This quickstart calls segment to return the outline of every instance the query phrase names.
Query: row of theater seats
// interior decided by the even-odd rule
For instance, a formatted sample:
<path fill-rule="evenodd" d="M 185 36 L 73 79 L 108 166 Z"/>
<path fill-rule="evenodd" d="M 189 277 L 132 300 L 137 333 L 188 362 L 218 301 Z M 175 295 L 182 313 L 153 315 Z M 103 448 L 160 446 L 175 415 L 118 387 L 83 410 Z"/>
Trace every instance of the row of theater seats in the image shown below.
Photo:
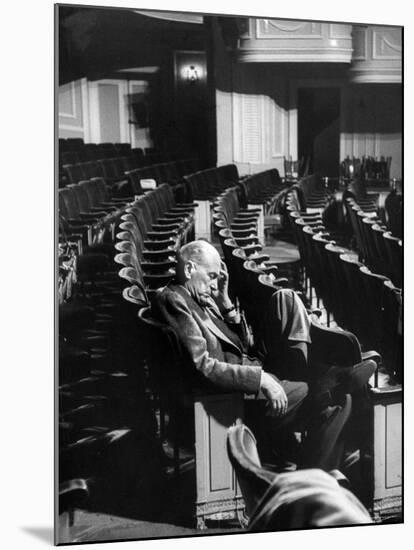
<path fill-rule="evenodd" d="M 401 288 L 402 282 L 402 240 L 392 234 L 374 212 L 365 211 L 354 199 L 347 197 L 344 202 L 352 228 L 353 233 L 355 240 L 355 247 L 358 252 L 360 260 L 372 270 L 382 275 L 389 277 L 397 287 Z"/>
<path fill-rule="evenodd" d="M 355 157 L 351 158 L 348 155 L 340 164 L 340 170 L 343 177 L 351 180 L 356 177 L 361 179 L 370 180 L 379 180 L 384 181 L 389 180 L 392 157 L 387 157 L 381 156 L 380 159 L 369 156 L 364 156 L 360 159 Z"/>
<path fill-rule="evenodd" d="M 151 434 L 153 422 L 150 403 L 145 391 L 145 368 L 129 305 L 122 297 L 122 285 L 116 281 L 117 273 L 109 254 L 99 254 L 106 259 L 106 265 L 92 279 L 86 276 L 68 301 L 59 305 L 59 509 L 62 521 L 66 521 L 65 512 L 69 511 L 69 526 L 73 519 L 73 509 L 78 507 L 92 509 L 97 506 L 127 502 L 138 494 L 145 500 L 156 490 L 157 479 L 162 483 L 162 453 L 155 440 L 145 434 Z M 96 261 L 98 254 L 86 253 L 77 258 Z M 145 476 L 152 480 L 151 485 Z"/>
<path fill-rule="evenodd" d="M 267 308 L 270 297 L 276 290 L 288 286 L 295 286 L 285 277 L 280 277 L 277 261 L 270 261 L 270 257 L 265 253 L 257 235 L 258 219 L 261 212 L 260 208 L 246 209 L 240 208 L 239 197 L 240 189 L 233 187 L 223 192 L 218 198 L 214 206 L 214 222 L 218 235 L 225 262 L 228 268 L 230 277 L 230 290 L 234 299 L 244 313 L 248 324 L 251 328 L 254 340 L 254 346 L 258 353 L 263 353 L 266 347 L 264 339 L 265 322 L 263 313 Z"/>
<path fill-rule="evenodd" d="M 130 178 L 130 172 L 139 174 L 142 179 L 146 178 L 161 179 L 161 183 L 171 180 L 171 185 L 176 180 L 180 179 L 185 174 L 193 172 L 197 165 L 195 159 L 179 160 L 162 163 L 156 163 L 143 167 L 139 160 L 133 156 L 126 157 L 117 157 L 66 165 L 62 166 L 61 186 L 72 183 L 76 183 L 82 180 L 94 177 L 100 177 L 104 178 L 107 184 L 113 187 L 116 192 L 121 195 L 131 191 L 130 187 L 124 187 Z"/>
<path fill-rule="evenodd" d="M 151 184 L 159 185 L 163 183 L 167 183 L 173 187 L 176 197 L 180 199 L 186 195 L 184 175 L 193 173 L 197 166 L 197 161 L 194 159 L 185 159 L 177 161 L 155 164 L 144 167 L 139 167 L 126 171 L 118 177 L 123 177 L 123 181 L 114 190 L 119 197 L 140 195 L 144 193 L 145 179 L 151 188 Z"/>
<path fill-rule="evenodd" d="M 191 200 L 208 201 L 214 201 L 223 190 L 232 185 L 238 185 L 240 178 L 237 167 L 235 164 L 229 164 L 215 167 L 202 170 L 186 175 L 184 179 L 186 188 L 187 198 Z"/>
<path fill-rule="evenodd" d="M 78 237 L 84 247 L 95 247 L 95 252 L 98 244 L 102 244 L 108 238 L 108 233 L 113 235 L 115 224 L 127 205 L 127 201 L 111 197 L 107 186 L 102 178 L 92 178 L 92 179 L 73 184 L 58 190 L 60 229 L 61 237 Z"/>
<path fill-rule="evenodd" d="M 130 143 L 112 143 L 108 142 L 104 143 L 91 143 L 85 144 L 83 141 L 59 139 L 59 162 L 61 165 L 65 164 L 69 164 L 122 156 L 127 156 L 131 155 L 132 149 Z M 144 151 L 138 148 L 133 151 L 139 158 L 144 157 Z"/>
<path fill-rule="evenodd" d="M 123 179 L 124 171 L 133 169 L 141 165 L 138 159 L 133 156 L 126 156 L 124 157 L 116 157 L 82 162 L 66 163 L 62 165 L 62 180 L 66 183 L 76 183 L 81 180 L 93 177 L 104 177 L 109 185 Z"/>
<path fill-rule="evenodd" d="M 365 349 L 373 348 L 379 351 L 383 357 L 384 367 L 400 381 L 402 376 L 401 353 L 402 338 L 401 333 L 401 289 L 395 286 L 389 278 L 374 272 L 360 261 L 358 251 L 348 248 L 338 239 L 336 234 L 323 225 L 321 216 L 317 213 L 309 213 L 297 210 L 297 199 L 293 196 L 288 198 L 290 208 L 289 213 L 295 233 L 307 284 L 307 288 L 315 291 L 317 299 L 322 301 L 328 315 L 328 323 L 332 315 L 339 326 L 356 334 Z M 401 270 L 401 261 L 397 261 L 397 265 Z M 364 217 L 359 216 L 358 220 L 364 221 Z"/>
<path fill-rule="evenodd" d="M 93 272 L 83 271 L 82 283 L 69 299 L 59 301 L 59 385 L 60 513 L 77 508 L 89 497 L 89 504 L 110 498 L 124 502 L 139 496 L 143 501 L 153 499 L 157 489 L 161 490 L 166 463 L 160 440 L 155 437 L 157 426 L 154 410 L 155 384 L 153 392 L 149 392 L 150 384 L 144 349 L 144 340 L 136 323 L 138 310 L 149 303 L 153 290 L 169 281 L 174 274 L 175 253 L 180 245 L 193 238 L 194 216 L 193 205 L 176 205 L 170 185 L 164 184 L 116 210 L 116 219 L 112 220 L 114 228 L 102 243 L 92 239 L 91 246 L 78 247 L 79 241 L 86 246 L 89 241 L 80 232 L 83 227 L 94 228 L 96 220 L 87 218 L 81 210 L 76 220 L 69 216 L 68 205 L 85 197 L 86 192 L 101 186 L 102 180 L 92 180 L 60 190 L 61 212 L 67 213 L 69 222 L 80 221 L 69 228 L 72 232 L 61 231 L 62 247 L 73 245 L 78 265 L 89 262 L 96 267 L 101 258 L 107 261 Z"/>
<path fill-rule="evenodd" d="M 171 153 L 165 152 L 162 153 L 153 148 L 132 148 L 130 143 L 113 143 L 109 142 L 99 143 L 84 143 L 83 138 L 59 138 L 59 165 L 71 164 L 108 158 L 112 158 L 126 156 L 134 156 L 140 161 L 142 165 L 158 162 L 164 162 L 174 160 L 175 156 Z"/>
<path fill-rule="evenodd" d="M 278 200 L 282 191 L 287 187 L 287 183 L 282 180 L 277 169 L 269 169 L 243 178 L 240 183 L 242 193 L 241 200 L 242 204 L 247 205 L 263 205 L 264 225 L 266 227 L 273 226 L 276 222 L 275 214 L 277 214 Z"/>
<path fill-rule="evenodd" d="M 171 187 L 167 184 L 163 184 L 154 190 L 140 197 L 129 207 L 121 218 L 117 238 L 116 249 L 119 253 L 115 256 L 115 261 L 122 266 L 118 275 L 128 282 L 139 287 L 145 294 L 144 299 L 147 304 L 150 297 L 155 290 L 168 283 L 175 276 L 175 256 L 178 248 L 187 242 L 194 239 L 194 206 L 190 204 L 179 204 L 175 203 Z"/>

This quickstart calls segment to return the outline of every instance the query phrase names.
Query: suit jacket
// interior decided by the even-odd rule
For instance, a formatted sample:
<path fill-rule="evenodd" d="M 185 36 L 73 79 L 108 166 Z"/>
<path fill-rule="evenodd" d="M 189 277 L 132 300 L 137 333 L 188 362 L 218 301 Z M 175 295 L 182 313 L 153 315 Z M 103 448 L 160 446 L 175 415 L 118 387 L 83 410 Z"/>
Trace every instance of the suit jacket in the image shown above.
<path fill-rule="evenodd" d="M 241 391 L 248 393 L 255 393 L 259 391 L 262 370 L 260 366 L 254 365 L 243 365 L 243 345 L 237 334 L 227 326 L 212 299 L 209 313 L 198 304 L 183 286 L 175 284 L 171 284 L 157 292 L 152 307 L 154 315 L 160 320 L 173 328 L 178 338 L 195 377 L 194 384 L 206 383 L 207 387 L 211 384 L 224 390 Z M 233 328 L 238 329 L 237 325 L 233 324 Z"/>

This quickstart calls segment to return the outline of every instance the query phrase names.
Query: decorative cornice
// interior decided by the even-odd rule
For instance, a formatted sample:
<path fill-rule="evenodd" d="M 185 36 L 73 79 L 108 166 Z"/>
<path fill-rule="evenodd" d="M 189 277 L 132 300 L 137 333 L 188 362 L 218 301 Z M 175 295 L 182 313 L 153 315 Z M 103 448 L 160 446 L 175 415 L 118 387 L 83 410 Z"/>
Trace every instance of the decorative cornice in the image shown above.
<path fill-rule="evenodd" d="M 238 60 L 242 62 L 289 62 L 293 63 L 298 62 L 326 62 L 349 63 L 352 51 L 351 49 L 345 48 L 341 49 L 337 48 L 327 48 L 323 49 L 317 48 L 285 48 L 282 50 L 274 48 L 259 48 L 243 49 L 239 50 L 239 55 Z M 299 52 L 293 56 L 293 52 Z"/>

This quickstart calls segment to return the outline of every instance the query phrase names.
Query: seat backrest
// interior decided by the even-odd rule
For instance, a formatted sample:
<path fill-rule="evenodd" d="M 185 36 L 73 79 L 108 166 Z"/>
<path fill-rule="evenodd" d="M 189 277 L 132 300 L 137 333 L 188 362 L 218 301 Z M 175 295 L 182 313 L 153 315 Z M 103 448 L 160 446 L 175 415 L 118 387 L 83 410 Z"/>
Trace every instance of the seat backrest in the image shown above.
<path fill-rule="evenodd" d="M 143 330 L 145 330 L 145 337 L 143 343 L 145 347 L 144 350 L 149 367 L 151 383 L 164 402 L 164 407 L 168 410 L 169 407 L 173 407 L 177 404 L 183 404 L 188 400 L 188 396 L 191 395 L 191 405 L 193 400 L 190 386 L 190 382 L 185 375 L 185 368 L 186 362 L 184 359 L 178 338 L 173 329 L 155 318 L 151 307 L 139 309 L 138 316 L 138 322 Z M 156 301 L 157 291 L 153 297 Z"/>
<path fill-rule="evenodd" d="M 136 285 L 140 286 L 140 285 L 144 286 L 143 280 L 140 274 L 136 271 L 134 267 L 130 266 L 124 266 L 119 270 L 118 274 L 120 278 L 125 280 L 131 285 Z M 122 263 L 119 265 L 123 265 Z"/>
<path fill-rule="evenodd" d="M 142 149 L 140 148 L 132 148 L 131 151 L 132 155 L 139 161 L 142 162 L 144 157 L 144 153 Z"/>
<path fill-rule="evenodd" d="M 98 166 L 100 165 L 94 161 L 88 161 L 82 163 L 82 168 L 85 175 L 87 179 L 89 179 L 93 177 L 97 177 L 100 175 L 98 171 Z"/>
<path fill-rule="evenodd" d="M 121 229 L 122 233 L 127 232 L 130 236 L 130 238 L 134 243 L 137 250 L 141 250 L 143 246 L 143 236 L 140 227 L 136 223 L 134 217 L 130 214 L 125 214 L 121 217 L 122 221 L 119 226 L 119 229 Z"/>
<path fill-rule="evenodd" d="M 99 195 L 99 202 L 103 202 L 111 200 L 110 199 L 110 194 L 106 185 L 105 181 L 103 177 L 95 177 L 97 178 L 92 178 L 90 179 L 90 183 L 94 186 L 96 190 Z"/>
<path fill-rule="evenodd" d="M 79 210 L 82 213 L 86 213 L 90 211 L 89 197 L 86 191 L 83 186 L 83 180 L 77 184 L 73 185 L 74 184 L 67 186 L 72 189 L 75 197 L 77 201 Z"/>
<path fill-rule="evenodd" d="M 59 155 L 59 163 L 61 166 L 66 165 L 76 164 L 80 162 L 79 154 L 75 151 L 68 151 L 66 152 L 61 152 Z"/>
<path fill-rule="evenodd" d="M 363 327 L 364 340 L 369 346 L 383 353 L 384 334 L 387 329 L 385 320 L 383 317 L 384 282 L 389 280 L 384 276 L 371 272 L 369 268 L 365 266 L 361 266 L 359 271 L 361 278 L 364 296 L 364 306 L 360 311 Z"/>
<path fill-rule="evenodd" d="M 149 301 L 144 287 L 134 284 L 134 285 L 126 287 L 122 290 L 122 295 L 125 300 L 138 306 L 138 308 L 147 307 L 149 306 Z"/>
<path fill-rule="evenodd" d="M 311 326 L 311 333 L 312 345 L 310 346 L 309 361 L 313 362 L 349 367 L 362 361 L 361 348 L 358 338 L 351 332 L 323 326 L 312 319 Z"/>
<path fill-rule="evenodd" d="M 132 193 L 136 195 L 140 195 L 144 194 L 144 190 L 142 188 L 141 183 L 141 179 L 145 179 L 147 176 L 145 168 L 137 168 L 130 171 L 125 171 L 125 176 L 127 177 L 132 189 Z"/>
<path fill-rule="evenodd" d="M 236 185 L 238 182 L 240 177 L 239 176 L 238 169 L 236 165 L 234 164 L 229 164 L 218 167 L 218 177 L 224 179 L 230 186 L 231 184 Z"/>
<path fill-rule="evenodd" d="M 64 204 L 66 213 L 66 219 L 73 219 L 77 220 L 80 219 L 78 202 L 72 188 L 67 187 L 59 190 L 59 201 L 62 200 Z"/>
<path fill-rule="evenodd" d="M 124 240 L 120 240 L 114 244 L 117 251 L 123 253 L 127 253 L 136 258 L 137 262 L 141 262 L 142 258 L 142 248 L 137 247 L 136 243 L 131 234 L 127 231 L 123 232 L 129 236 Z M 119 233 L 117 236 L 118 237 Z"/>
<path fill-rule="evenodd" d="M 113 178 L 117 177 L 117 175 L 115 167 L 109 158 L 106 157 L 101 159 L 97 162 L 100 164 L 104 178 L 112 179 Z"/>
<path fill-rule="evenodd" d="M 88 194 L 90 206 L 97 207 L 101 204 L 100 203 L 104 201 L 104 199 L 101 199 L 101 195 L 99 187 L 98 187 L 94 181 L 89 180 L 82 183 L 87 194 Z"/>
<path fill-rule="evenodd" d="M 63 165 L 63 169 L 65 172 L 68 178 L 70 183 L 75 184 L 82 180 L 83 180 L 87 179 L 87 175 L 85 173 L 83 169 L 82 163 L 77 163 L 79 164 L 75 164 Z"/>
<path fill-rule="evenodd" d="M 332 288 L 335 293 L 334 305 L 335 304 L 334 316 L 339 324 L 345 323 L 346 311 L 346 302 L 348 299 L 346 293 L 346 282 L 343 275 L 343 272 L 340 267 L 340 255 L 346 252 L 344 249 L 332 243 L 327 243 L 325 247 L 327 263 L 329 268 L 329 275 L 332 280 Z"/>
<path fill-rule="evenodd" d="M 393 282 L 400 289 L 402 285 L 402 243 L 399 238 L 392 235 L 391 232 L 384 232 L 383 237 L 388 261 L 390 265 L 390 271 Z"/>

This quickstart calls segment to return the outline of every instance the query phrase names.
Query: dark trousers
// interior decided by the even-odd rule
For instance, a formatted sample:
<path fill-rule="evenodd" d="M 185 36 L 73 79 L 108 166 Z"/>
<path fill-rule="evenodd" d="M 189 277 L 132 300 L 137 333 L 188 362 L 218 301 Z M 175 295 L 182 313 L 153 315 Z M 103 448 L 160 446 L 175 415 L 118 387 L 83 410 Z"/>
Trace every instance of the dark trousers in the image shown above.
<path fill-rule="evenodd" d="M 352 405 L 351 395 L 347 395 L 343 403 L 320 410 L 315 410 L 312 406 L 312 402 L 308 398 L 308 387 L 306 383 L 283 380 L 280 382 L 284 389 L 288 398 L 288 409 L 285 417 L 279 418 L 269 415 L 267 401 L 259 395 L 257 399 L 245 401 L 245 421 L 257 438 L 259 453 L 263 462 L 278 462 L 295 461 L 299 468 L 320 468 L 327 471 L 339 468 L 341 463 L 344 447 L 344 428 L 350 416 Z M 292 432 L 306 433 L 300 446 Z"/>
<path fill-rule="evenodd" d="M 342 402 L 334 405 L 319 407 L 314 398 L 313 391 L 314 382 L 321 376 L 321 372 L 311 368 L 308 363 L 308 347 L 311 343 L 311 323 L 303 304 L 295 292 L 289 289 L 281 289 L 272 296 L 266 316 L 266 340 L 267 356 L 265 362 L 265 369 L 281 381 L 288 398 L 288 411 L 285 417 L 279 419 L 266 415 L 265 403 L 259 404 L 259 411 L 249 411 L 245 419 L 255 425 L 256 433 L 273 447 L 282 458 L 292 451 L 289 436 L 292 431 L 307 432 L 296 460 L 299 467 L 310 468 L 316 467 L 326 470 L 339 468 L 343 452 L 344 428 L 350 416 L 352 405 L 351 395 L 344 396 Z M 258 429 L 259 420 L 264 415 L 265 420 Z"/>

